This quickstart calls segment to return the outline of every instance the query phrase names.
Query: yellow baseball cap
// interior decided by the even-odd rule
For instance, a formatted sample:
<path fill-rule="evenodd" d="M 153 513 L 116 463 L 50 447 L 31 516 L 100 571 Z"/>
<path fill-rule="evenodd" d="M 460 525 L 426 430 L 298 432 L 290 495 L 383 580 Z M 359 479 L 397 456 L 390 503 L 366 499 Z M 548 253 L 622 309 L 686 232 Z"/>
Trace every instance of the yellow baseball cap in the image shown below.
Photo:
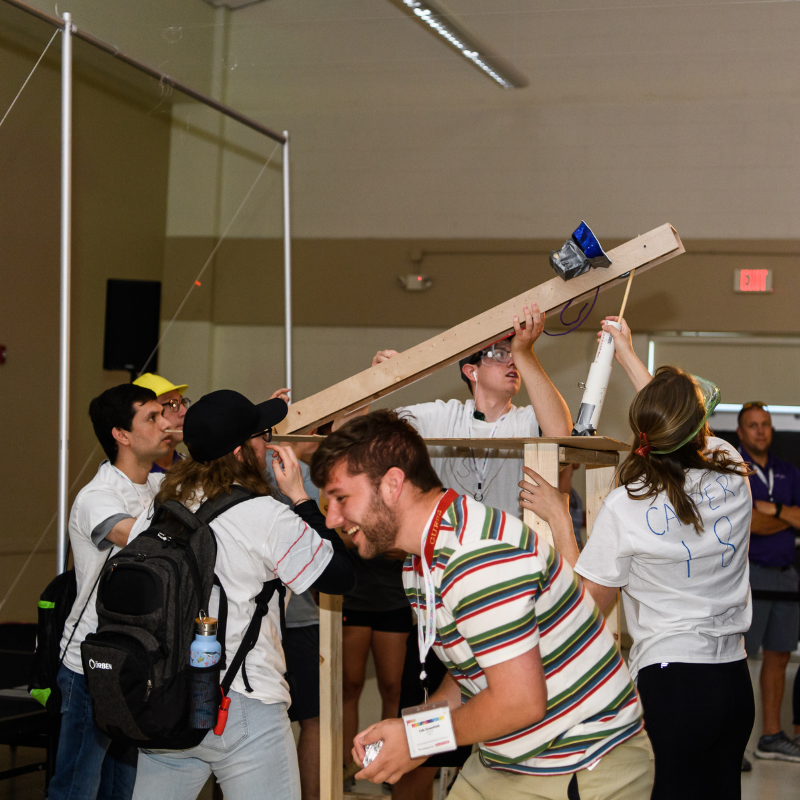
<path fill-rule="evenodd" d="M 164 378 L 158 375 L 150 373 L 145 373 L 135 380 L 133 383 L 138 386 L 152 390 L 157 397 L 172 391 L 178 391 L 182 396 L 189 385 L 174 385 Z"/>

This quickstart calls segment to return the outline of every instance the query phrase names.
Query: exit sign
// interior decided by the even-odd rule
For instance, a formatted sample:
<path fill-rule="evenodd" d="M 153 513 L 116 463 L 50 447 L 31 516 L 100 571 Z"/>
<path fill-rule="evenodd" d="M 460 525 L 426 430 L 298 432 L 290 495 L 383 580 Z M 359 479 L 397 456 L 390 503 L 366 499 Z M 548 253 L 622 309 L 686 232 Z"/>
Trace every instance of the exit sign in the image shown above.
<path fill-rule="evenodd" d="M 739 292 L 770 293 L 773 291 L 772 282 L 772 269 L 737 269 L 734 274 L 734 291 Z"/>

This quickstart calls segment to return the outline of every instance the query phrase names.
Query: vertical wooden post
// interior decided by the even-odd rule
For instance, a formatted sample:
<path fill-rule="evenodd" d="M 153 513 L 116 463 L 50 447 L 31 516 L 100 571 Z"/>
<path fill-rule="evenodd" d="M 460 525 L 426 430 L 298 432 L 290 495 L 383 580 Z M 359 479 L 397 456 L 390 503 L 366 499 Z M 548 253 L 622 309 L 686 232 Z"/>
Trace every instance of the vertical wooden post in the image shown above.
<path fill-rule="evenodd" d="M 534 470 L 552 485 L 557 487 L 559 479 L 559 444 L 543 443 L 525 443 L 524 448 L 524 465 Z M 544 538 L 552 547 L 553 543 L 552 533 L 549 525 L 530 510 L 523 509 L 523 520 L 526 525 L 535 531 L 538 536 Z"/>
<path fill-rule="evenodd" d="M 586 479 L 587 525 L 587 539 L 591 534 L 592 528 L 605 498 L 616 485 L 616 466 L 597 466 L 587 465 Z M 621 625 L 619 592 L 618 590 L 616 602 L 605 612 L 606 622 L 616 641 L 620 648 L 620 631 Z"/>
<path fill-rule="evenodd" d="M 343 791 L 342 646 L 342 596 L 320 594 L 320 797 L 324 800 L 343 800 Z"/>

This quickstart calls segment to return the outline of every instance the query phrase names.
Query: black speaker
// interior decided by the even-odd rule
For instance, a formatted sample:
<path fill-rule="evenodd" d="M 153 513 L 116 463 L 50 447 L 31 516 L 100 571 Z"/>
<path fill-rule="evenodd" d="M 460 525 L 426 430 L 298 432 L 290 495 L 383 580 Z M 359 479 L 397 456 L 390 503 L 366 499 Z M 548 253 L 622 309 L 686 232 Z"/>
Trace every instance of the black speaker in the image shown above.
<path fill-rule="evenodd" d="M 107 370 L 128 370 L 134 376 L 145 367 L 148 358 L 158 343 L 160 323 L 161 282 L 156 281 L 108 279 L 107 283 L 103 367 Z M 157 351 L 147 365 L 147 372 L 156 372 L 158 364 Z"/>

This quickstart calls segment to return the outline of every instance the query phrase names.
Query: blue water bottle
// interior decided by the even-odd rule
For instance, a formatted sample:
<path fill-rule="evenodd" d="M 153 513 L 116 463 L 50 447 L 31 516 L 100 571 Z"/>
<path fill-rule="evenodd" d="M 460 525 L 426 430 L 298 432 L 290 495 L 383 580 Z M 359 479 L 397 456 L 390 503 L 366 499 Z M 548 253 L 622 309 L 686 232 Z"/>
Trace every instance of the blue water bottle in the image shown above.
<path fill-rule="evenodd" d="M 214 668 L 219 662 L 221 655 L 221 645 L 216 639 L 218 620 L 210 617 L 195 618 L 196 628 L 196 636 L 190 647 L 191 693 L 190 726 L 196 729 L 211 729 L 215 726 L 219 701 L 218 694 L 219 670 Z"/>

